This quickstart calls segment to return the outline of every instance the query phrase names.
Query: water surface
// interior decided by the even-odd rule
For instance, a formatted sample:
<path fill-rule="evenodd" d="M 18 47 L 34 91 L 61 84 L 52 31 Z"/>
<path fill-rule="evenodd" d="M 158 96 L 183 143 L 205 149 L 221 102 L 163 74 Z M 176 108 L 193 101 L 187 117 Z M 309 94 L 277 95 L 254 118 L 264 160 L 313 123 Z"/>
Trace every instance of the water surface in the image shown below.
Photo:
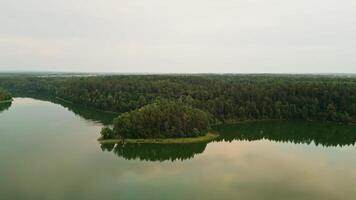
<path fill-rule="evenodd" d="M 216 128 L 221 132 L 221 138 L 209 143 L 174 145 L 121 144 L 113 145 L 99 145 L 96 140 L 101 128 L 110 117 L 81 108 L 28 98 L 16 98 L 12 104 L 0 107 L 0 199 L 27 199 L 31 200 L 46 199 L 54 200 L 67 199 L 85 200 L 90 199 L 236 199 L 348 199 L 356 199 L 356 149 L 354 145 L 356 140 L 355 126 L 351 126 L 298 122 L 264 122 L 225 126 Z"/>

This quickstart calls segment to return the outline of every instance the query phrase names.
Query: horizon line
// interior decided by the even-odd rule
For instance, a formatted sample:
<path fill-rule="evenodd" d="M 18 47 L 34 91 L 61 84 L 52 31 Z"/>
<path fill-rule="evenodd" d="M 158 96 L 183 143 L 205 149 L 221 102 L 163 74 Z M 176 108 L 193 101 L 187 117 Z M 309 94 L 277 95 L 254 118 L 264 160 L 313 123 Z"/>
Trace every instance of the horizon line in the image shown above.
<path fill-rule="evenodd" d="M 0 73 L 46 73 L 57 74 L 55 73 L 62 74 L 113 74 L 132 75 L 136 75 L 134 74 L 141 75 L 189 75 L 210 74 L 214 74 L 219 75 L 224 74 L 228 75 L 229 74 L 235 74 L 250 75 L 248 74 L 254 75 L 252 74 L 261 75 L 266 74 L 266 75 L 270 74 L 271 75 L 275 74 L 288 75 L 309 75 L 307 74 L 314 75 L 324 75 L 351 74 L 356 74 L 356 72 L 128 72 L 106 71 L 64 71 L 38 70 L 0 70 Z"/>

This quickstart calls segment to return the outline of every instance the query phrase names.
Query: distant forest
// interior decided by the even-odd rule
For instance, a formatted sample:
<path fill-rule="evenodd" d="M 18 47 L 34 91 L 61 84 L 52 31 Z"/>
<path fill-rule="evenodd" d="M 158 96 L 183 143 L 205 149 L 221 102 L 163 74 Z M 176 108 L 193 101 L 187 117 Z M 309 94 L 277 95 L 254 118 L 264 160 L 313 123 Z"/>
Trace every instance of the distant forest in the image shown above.
<path fill-rule="evenodd" d="M 218 122 L 231 122 L 249 120 L 280 119 L 291 120 L 304 120 L 346 122 L 356 121 L 356 77 L 304 75 L 117 75 L 115 76 L 65 77 L 4 76 L 0 78 L 0 85 L 16 95 L 40 95 L 56 97 L 78 104 L 102 110 L 120 113 L 124 113 L 138 109 L 146 105 L 154 103 L 158 100 L 171 100 L 180 102 L 208 113 L 215 117 Z"/>

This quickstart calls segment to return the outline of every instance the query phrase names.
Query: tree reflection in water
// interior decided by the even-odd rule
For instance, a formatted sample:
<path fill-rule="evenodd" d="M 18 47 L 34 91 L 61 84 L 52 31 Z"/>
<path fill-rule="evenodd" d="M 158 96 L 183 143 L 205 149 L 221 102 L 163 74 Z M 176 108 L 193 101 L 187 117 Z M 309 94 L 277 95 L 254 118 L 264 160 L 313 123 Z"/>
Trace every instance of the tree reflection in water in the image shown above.
<path fill-rule="evenodd" d="M 222 134 L 218 141 L 233 141 L 237 140 L 242 141 L 266 140 L 278 142 L 287 142 L 297 144 L 311 144 L 320 145 L 325 147 L 340 146 L 340 147 L 344 146 L 355 145 L 356 139 L 356 125 L 331 124 L 311 122 L 293 122 L 281 121 L 283 122 L 275 121 L 264 122 L 244 123 L 240 124 L 219 126 L 215 129 Z"/>
<path fill-rule="evenodd" d="M 302 122 L 271 121 L 267 122 L 262 122 L 244 123 L 232 125 L 223 125 L 215 128 L 216 131 L 220 133 L 220 137 L 214 141 L 219 142 L 248 141 L 267 140 L 273 142 L 278 142 L 298 144 L 315 144 L 316 146 L 331 147 L 336 147 L 351 146 L 355 145 L 356 139 L 356 125 L 348 125 L 330 124 L 310 122 Z M 102 150 L 112 152 L 118 156 L 130 160 L 159 161 L 164 161 L 168 160 L 172 161 L 192 159 L 195 155 L 203 153 L 208 143 L 197 143 L 195 144 L 109 144 L 101 145 Z"/>
<path fill-rule="evenodd" d="M 185 160 L 193 158 L 197 154 L 203 153 L 208 143 L 201 143 L 179 144 L 145 144 L 120 143 L 116 144 L 101 144 L 101 150 L 106 151 L 112 152 L 118 156 L 124 158 L 128 160 L 137 160 L 135 159 L 146 161 L 170 161 Z"/>
<path fill-rule="evenodd" d="M 13 94 L 17 97 L 27 98 L 31 98 L 43 101 L 47 101 L 55 104 L 60 105 L 65 108 L 84 119 L 88 121 L 93 122 L 99 123 L 105 125 L 111 125 L 113 121 L 114 118 L 118 116 L 118 114 L 107 112 L 97 110 L 80 105 L 69 103 L 57 98 L 43 95 L 39 95 L 29 94 L 22 92 L 16 92 Z"/>

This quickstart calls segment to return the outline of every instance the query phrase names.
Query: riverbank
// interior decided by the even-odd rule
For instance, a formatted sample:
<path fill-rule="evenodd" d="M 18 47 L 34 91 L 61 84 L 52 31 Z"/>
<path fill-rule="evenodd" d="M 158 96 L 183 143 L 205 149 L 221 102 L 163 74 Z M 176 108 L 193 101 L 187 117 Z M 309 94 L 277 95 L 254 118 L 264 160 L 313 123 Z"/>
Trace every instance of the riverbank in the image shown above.
<path fill-rule="evenodd" d="M 194 143 L 209 142 L 214 140 L 219 137 L 219 134 L 211 132 L 210 132 L 206 134 L 206 135 L 198 137 L 180 138 L 175 138 L 155 139 L 156 138 L 148 139 L 124 139 L 126 140 L 118 139 L 103 139 L 99 138 L 98 141 L 101 144 L 109 144 L 125 142 L 126 143 L 146 144 L 179 144 Z"/>

